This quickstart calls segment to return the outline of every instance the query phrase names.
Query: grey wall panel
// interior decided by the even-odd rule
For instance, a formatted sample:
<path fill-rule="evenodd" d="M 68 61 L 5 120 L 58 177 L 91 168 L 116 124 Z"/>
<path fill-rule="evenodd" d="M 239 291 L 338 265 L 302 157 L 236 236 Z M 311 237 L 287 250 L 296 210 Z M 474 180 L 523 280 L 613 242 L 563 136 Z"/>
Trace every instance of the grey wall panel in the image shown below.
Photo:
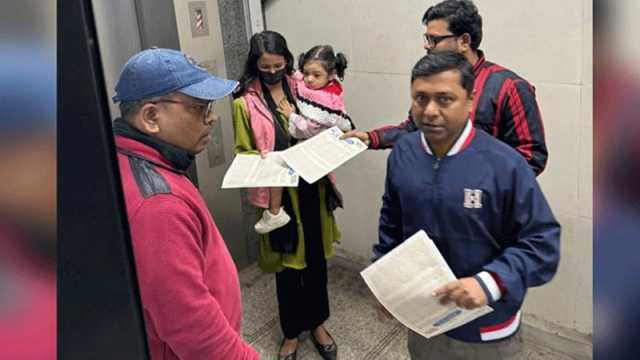
<path fill-rule="evenodd" d="M 227 76 L 232 79 L 239 79 L 242 75 L 246 58 L 249 50 L 247 35 L 244 6 L 242 1 L 234 0 L 218 0 L 218 4 L 220 11 L 220 20 L 223 42 Z"/>
<path fill-rule="evenodd" d="M 114 89 L 122 67 L 131 56 L 141 50 L 141 43 L 137 17 L 134 0 L 92 0 L 99 43 L 107 94 L 109 95 L 109 104 L 112 118 L 116 118 L 120 115 L 118 107 L 110 99 L 115 94 Z"/>
<path fill-rule="evenodd" d="M 142 48 L 148 48 L 154 46 L 179 50 L 180 46 L 179 38 L 177 30 L 176 15 L 173 0 L 135 0 L 140 30 Z"/>
<path fill-rule="evenodd" d="M 247 10 L 245 6 L 245 2 L 236 0 L 218 0 L 221 30 L 226 68 L 227 77 L 233 79 L 238 79 L 243 75 L 245 63 L 249 51 L 248 32 L 246 26 Z M 246 255 L 249 264 L 257 260 L 258 248 L 258 235 L 252 230 L 257 218 L 257 209 L 248 202 L 246 189 L 240 190 L 240 196 L 242 216 L 242 227 L 245 229 L 244 236 Z"/>

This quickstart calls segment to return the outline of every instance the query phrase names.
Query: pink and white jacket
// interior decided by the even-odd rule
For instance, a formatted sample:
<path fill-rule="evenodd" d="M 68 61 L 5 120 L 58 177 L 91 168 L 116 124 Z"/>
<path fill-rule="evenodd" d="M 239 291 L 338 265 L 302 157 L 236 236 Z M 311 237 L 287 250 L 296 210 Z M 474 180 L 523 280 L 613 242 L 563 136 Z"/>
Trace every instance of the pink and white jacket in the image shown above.
<path fill-rule="evenodd" d="M 300 114 L 292 113 L 289 118 L 289 132 L 294 138 L 301 139 L 307 139 L 330 127 L 337 126 L 343 131 L 348 131 L 352 129 L 352 123 L 350 118 L 345 112 L 345 108 L 343 98 L 343 90 L 341 85 L 338 81 L 334 80 L 321 89 L 312 89 L 308 88 L 302 79 L 301 74 L 297 78 L 297 104 Z"/>

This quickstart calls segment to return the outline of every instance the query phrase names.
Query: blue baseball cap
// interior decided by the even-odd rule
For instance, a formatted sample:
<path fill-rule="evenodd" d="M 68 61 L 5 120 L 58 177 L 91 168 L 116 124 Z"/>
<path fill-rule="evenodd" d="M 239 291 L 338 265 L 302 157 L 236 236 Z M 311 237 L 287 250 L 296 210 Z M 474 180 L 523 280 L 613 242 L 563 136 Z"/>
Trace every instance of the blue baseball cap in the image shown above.
<path fill-rule="evenodd" d="M 161 48 L 151 48 L 134 55 L 124 66 L 117 84 L 115 88 L 116 94 L 113 98 L 113 102 L 121 102 L 136 101 L 164 95 L 177 91 L 189 96 L 205 100 L 217 100 L 230 94 L 239 85 L 237 81 L 223 79 L 212 75 L 189 56 L 179 51 Z"/>

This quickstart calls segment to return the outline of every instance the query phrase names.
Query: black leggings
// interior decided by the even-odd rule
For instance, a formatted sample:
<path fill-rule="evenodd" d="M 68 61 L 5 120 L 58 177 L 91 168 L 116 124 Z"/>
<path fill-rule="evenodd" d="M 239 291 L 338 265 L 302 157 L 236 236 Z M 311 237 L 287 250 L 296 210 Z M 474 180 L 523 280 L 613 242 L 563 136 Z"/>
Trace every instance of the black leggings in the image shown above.
<path fill-rule="evenodd" d="M 286 268 L 276 274 L 276 284 L 281 326 L 284 336 L 289 339 L 297 338 L 303 331 L 314 329 L 325 322 L 329 316 L 329 305 L 327 287 L 327 270 L 321 233 L 320 212 L 320 199 L 318 189 L 318 182 L 310 185 L 301 178 L 298 189 L 299 208 L 304 231 L 306 269 L 299 270 Z"/>

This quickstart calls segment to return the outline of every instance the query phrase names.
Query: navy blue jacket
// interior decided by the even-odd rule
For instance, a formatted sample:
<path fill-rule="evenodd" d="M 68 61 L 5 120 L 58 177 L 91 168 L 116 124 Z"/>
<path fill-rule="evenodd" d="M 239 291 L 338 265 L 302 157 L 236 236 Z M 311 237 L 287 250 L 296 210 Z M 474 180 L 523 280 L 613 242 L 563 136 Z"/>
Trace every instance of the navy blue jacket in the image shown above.
<path fill-rule="evenodd" d="M 514 335 L 520 320 L 519 310 L 529 287 L 541 285 L 551 280 L 557 269 L 559 258 L 560 227 L 536 181 L 534 173 L 523 157 L 510 147 L 482 131 L 476 131 L 466 147 L 456 154 L 439 159 L 425 151 L 420 130 L 399 138 L 388 159 L 385 189 L 379 223 L 379 243 L 374 246 L 374 259 L 384 255 L 407 238 L 422 229 L 426 231 L 458 278 L 474 276 L 482 272 L 490 273 L 503 291 L 498 300 L 488 303 L 495 311 L 447 333 L 450 337 L 467 342 L 491 341 L 501 338 L 500 332 L 495 330 L 510 324 L 515 329 L 502 338 Z M 494 331 L 494 337 L 483 336 Z"/>

